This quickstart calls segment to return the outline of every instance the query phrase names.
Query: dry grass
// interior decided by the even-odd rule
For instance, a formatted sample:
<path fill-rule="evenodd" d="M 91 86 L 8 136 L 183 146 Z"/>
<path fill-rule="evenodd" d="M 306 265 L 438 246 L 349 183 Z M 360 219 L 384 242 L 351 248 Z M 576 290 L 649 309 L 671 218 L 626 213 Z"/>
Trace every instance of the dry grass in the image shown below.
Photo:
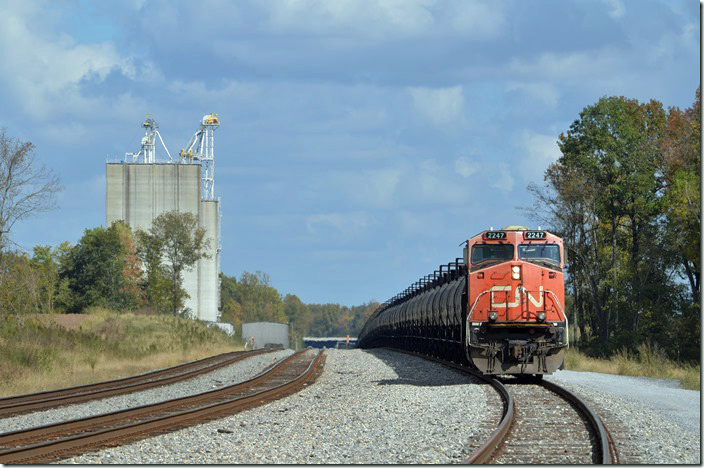
<path fill-rule="evenodd" d="M 0 386 L 0 396 L 8 396 L 94 383 L 107 380 L 130 376 L 180 364 L 218 354 L 233 351 L 242 347 L 219 346 L 212 348 L 191 350 L 184 353 L 180 352 L 160 353 L 137 360 L 100 358 L 93 369 L 85 359 L 77 355 L 67 356 L 68 365 L 55 367 L 45 372 L 24 372 L 19 378 Z"/>
<path fill-rule="evenodd" d="M 0 354 L 4 357 L 0 362 L 0 396 L 7 396 L 85 384 L 142 373 L 221 353 L 242 349 L 242 345 L 218 330 L 198 322 L 170 316 L 149 316 L 130 314 L 117 314 L 103 309 L 93 309 L 89 314 L 77 318 L 49 317 L 15 319 L 7 317 L 0 319 Z"/>
<path fill-rule="evenodd" d="M 583 371 L 632 376 L 639 376 L 675 380 L 679 381 L 684 389 L 700 390 L 701 382 L 701 366 L 676 363 L 666 358 L 662 351 L 656 349 L 647 344 L 638 346 L 638 352 L 633 354 L 623 351 L 619 352 L 610 359 L 600 359 L 589 357 L 572 348 L 568 350 L 565 361 L 565 369 L 577 371 Z"/>

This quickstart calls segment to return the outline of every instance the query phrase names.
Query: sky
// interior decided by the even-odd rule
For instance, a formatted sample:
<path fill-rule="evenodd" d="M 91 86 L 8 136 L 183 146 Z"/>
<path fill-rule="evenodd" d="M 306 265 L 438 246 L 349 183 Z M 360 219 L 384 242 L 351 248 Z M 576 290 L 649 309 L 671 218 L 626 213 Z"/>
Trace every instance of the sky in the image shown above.
<path fill-rule="evenodd" d="M 56 198 L 57 208 L 15 224 L 10 236 L 16 248 L 29 251 L 36 245 L 75 244 L 86 230 L 105 224 L 105 163 L 139 150 L 145 116 L 151 113 L 171 154 L 186 146 L 205 114 L 216 113 L 222 125 L 215 132 L 215 195 L 221 198 L 221 271 L 230 277 L 262 270 L 281 294 L 296 294 L 303 302 L 359 305 L 372 300 L 385 301 L 437 267 L 462 256 L 461 243 L 482 230 L 515 224 L 537 228 L 537 221 L 520 208 L 532 204 L 528 183 L 542 184 L 545 169 L 561 155 L 556 141 L 585 108 L 605 96 L 623 96 L 685 109 L 693 104 L 700 77 L 700 4 L 692 0 L 560 0 L 520 1 L 429 0 L 115 1 L 2 1 L 0 20 L 0 123 L 10 137 L 35 143 L 37 160 L 59 176 L 64 189 Z M 165 152 L 157 146 L 157 160 L 167 160 Z"/>

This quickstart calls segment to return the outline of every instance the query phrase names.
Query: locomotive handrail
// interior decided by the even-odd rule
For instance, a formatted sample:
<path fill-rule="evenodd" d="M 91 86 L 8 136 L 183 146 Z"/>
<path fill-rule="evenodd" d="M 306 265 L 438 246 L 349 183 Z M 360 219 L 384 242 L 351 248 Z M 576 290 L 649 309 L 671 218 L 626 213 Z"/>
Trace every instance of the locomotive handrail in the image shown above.
<path fill-rule="evenodd" d="M 559 307 L 565 321 L 565 340 L 567 344 L 567 347 L 569 347 L 569 323 L 568 318 L 562 307 L 560 302 L 556 294 L 550 290 L 545 291 L 549 293 L 553 296 L 553 297 L 558 306 Z"/>
<path fill-rule="evenodd" d="M 559 310 L 565 322 L 569 322 L 567 316 L 565 313 L 557 296 L 553 291 L 549 290 L 545 290 L 542 292 L 551 294 L 559 308 Z M 477 305 L 480 298 L 485 294 L 492 291 L 490 290 L 486 290 L 479 294 L 476 298 L 472 307 L 468 315 L 467 321 L 471 321 L 472 314 Z M 519 288 L 523 294 L 527 295 L 529 291 L 523 287 L 519 286 Z"/>
<path fill-rule="evenodd" d="M 472 316 L 474 310 L 480 298 L 485 294 L 489 292 L 490 292 L 490 290 L 486 290 L 477 296 L 477 297 L 471 309 L 470 308 L 470 313 L 469 313 L 467 318 L 467 322 L 468 322 L 472 321 L 470 320 Z"/>
<path fill-rule="evenodd" d="M 553 291 L 549 290 L 545 290 L 544 292 L 550 293 L 553 297 L 555 302 L 556 302 L 565 321 L 567 321 L 567 317 L 556 294 Z"/>

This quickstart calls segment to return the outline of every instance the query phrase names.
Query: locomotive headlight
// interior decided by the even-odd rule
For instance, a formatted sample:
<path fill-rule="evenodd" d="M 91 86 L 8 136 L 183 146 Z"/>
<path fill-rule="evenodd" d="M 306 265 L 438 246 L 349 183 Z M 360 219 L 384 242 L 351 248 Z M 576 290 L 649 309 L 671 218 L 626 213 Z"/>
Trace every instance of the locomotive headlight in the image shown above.
<path fill-rule="evenodd" d="M 545 312 L 539 312 L 537 315 L 537 317 L 538 321 L 542 322 L 545 321 L 546 316 Z"/>
<path fill-rule="evenodd" d="M 492 312 L 494 311 L 490 312 L 488 316 L 490 321 L 494 322 L 498 319 L 498 315 L 497 312 Z"/>
<path fill-rule="evenodd" d="M 521 276 L 520 266 L 513 266 L 512 269 L 512 278 L 515 280 L 520 280 Z"/>

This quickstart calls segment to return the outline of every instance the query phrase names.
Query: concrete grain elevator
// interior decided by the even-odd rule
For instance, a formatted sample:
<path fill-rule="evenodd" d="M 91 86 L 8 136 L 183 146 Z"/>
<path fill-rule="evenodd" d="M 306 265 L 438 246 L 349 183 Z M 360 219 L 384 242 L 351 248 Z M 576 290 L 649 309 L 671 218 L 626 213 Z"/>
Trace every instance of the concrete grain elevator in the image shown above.
<path fill-rule="evenodd" d="M 156 217 L 165 212 L 176 210 L 196 215 L 210 242 L 207 252 L 210 258 L 200 259 L 190 271 L 184 272 L 183 286 L 190 297 L 185 300 L 185 306 L 193 318 L 214 322 L 219 321 L 220 289 L 220 219 L 219 200 L 214 197 L 214 131 L 219 125 L 219 118 L 214 114 L 203 116 L 200 126 L 185 149 L 180 150 L 178 159 L 173 159 L 158 131 L 158 124 L 149 115 L 143 125 L 145 131 L 140 151 L 136 153 L 126 153 L 124 162 L 106 163 L 106 222 L 108 227 L 116 220 L 124 220 L 133 230 L 137 228 L 148 230 Z M 157 162 L 155 153 L 157 137 L 168 155 L 168 161 Z"/>

